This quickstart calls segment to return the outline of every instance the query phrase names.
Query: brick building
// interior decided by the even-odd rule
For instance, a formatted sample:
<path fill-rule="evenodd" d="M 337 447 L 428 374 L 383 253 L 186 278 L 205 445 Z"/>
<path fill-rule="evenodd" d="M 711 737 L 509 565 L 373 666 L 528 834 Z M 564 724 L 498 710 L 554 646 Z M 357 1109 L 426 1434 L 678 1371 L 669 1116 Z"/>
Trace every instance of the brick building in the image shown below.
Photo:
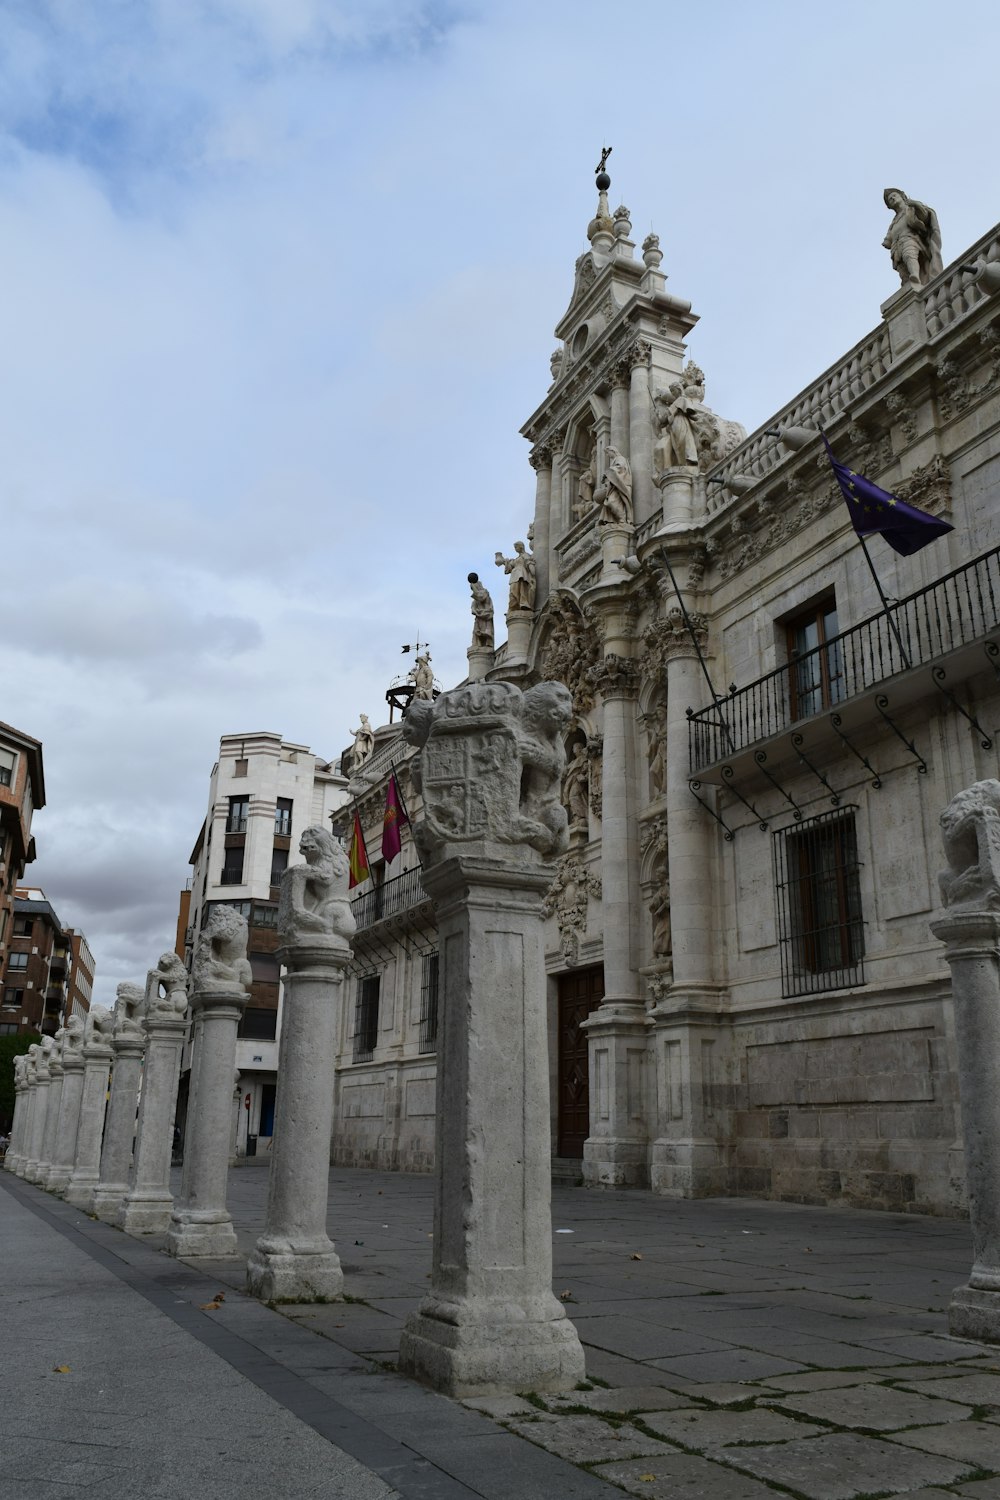
<path fill-rule="evenodd" d="M 33 811 L 45 805 L 42 747 L 38 740 L 0 721 L 0 967 L 4 962 L 11 931 L 15 888 L 23 877 L 25 867 L 34 857 L 34 846 L 31 833 Z"/>

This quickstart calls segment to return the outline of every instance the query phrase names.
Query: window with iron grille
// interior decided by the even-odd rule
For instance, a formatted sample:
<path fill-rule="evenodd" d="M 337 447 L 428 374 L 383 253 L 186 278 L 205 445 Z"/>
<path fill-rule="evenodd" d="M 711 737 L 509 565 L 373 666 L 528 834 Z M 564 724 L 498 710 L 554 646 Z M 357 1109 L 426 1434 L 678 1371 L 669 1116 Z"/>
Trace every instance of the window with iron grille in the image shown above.
<path fill-rule="evenodd" d="M 438 1027 L 439 967 L 439 955 L 434 953 L 424 957 L 422 972 L 420 1025 L 420 1052 L 436 1052 Z"/>
<path fill-rule="evenodd" d="M 220 879 L 221 885 L 234 885 L 243 883 L 243 868 L 244 852 L 243 847 L 235 847 L 224 850 L 224 861 Z"/>
<path fill-rule="evenodd" d="M 249 798 L 243 797 L 230 797 L 226 828 L 226 833 L 246 833 L 249 813 Z"/>
<path fill-rule="evenodd" d="M 372 1060 L 377 1040 L 380 985 L 380 975 L 364 977 L 359 980 L 355 1016 L 355 1024 L 353 1040 L 353 1062 L 359 1062 Z"/>
<path fill-rule="evenodd" d="M 291 836 L 293 799 L 278 797 L 276 802 L 275 823 L 274 833 L 281 836 Z"/>
<path fill-rule="evenodd" d="M 773 835 L 778 904 L 783 996 L 790 996 L 827 991 L 863 983 L 864 925 L 862 917 L 854 806 L 820 815 Z"/>

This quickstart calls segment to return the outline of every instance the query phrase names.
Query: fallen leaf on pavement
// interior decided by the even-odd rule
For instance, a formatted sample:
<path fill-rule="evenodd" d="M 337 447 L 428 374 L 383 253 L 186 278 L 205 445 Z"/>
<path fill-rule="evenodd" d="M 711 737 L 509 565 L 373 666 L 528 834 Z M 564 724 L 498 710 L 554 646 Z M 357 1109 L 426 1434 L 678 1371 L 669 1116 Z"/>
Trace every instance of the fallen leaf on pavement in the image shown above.
<path fill-rule="evenodd" d="M 70 1367 L 67 1365 L 58 1365 L 53 1367 L 53 1373 L 70 1373 Z"/>
<path fill-rule="evenodd" d="M 643 1258 L 641 1254 L 636 1252 L 631 1254 L 630 1259 L 634 1261 L 641 1261 Z"/>

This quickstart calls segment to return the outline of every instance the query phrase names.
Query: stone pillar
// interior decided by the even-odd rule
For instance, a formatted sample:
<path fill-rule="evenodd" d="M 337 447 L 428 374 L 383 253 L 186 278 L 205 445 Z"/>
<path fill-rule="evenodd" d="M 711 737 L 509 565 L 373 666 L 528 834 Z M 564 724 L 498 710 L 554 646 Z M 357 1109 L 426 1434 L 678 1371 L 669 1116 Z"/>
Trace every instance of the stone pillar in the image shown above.
<path fill-rule="evenodd" d="M 128 1232 L 146 1234 L 166 1232 L 173 1206 L 170 1182 L 173 1130 L 188 1003 L 186 969 L 177 954 L 167 952 L 147 977 L 143 1025 L 146 1041 L 142 1092 L 138 1120 L 132 1186 L 121 1204 L 117 1224 Z"/>
<path fill-rule="evenodd" d="M 27 1058 L 25 1054 L 15 1055 L 13 1062 L 14 1074 L 15 1103 L 8 1147 L 4 1159 L 4 1170 L 16 1175 L 16 1169 L 23 1155 L 23 1144 L 29 1106 L 29 1088 L 27 1076 Z"/>
<path fill-rule="evenodd" d="M 551 586 L 552 490 L 552 471 L 553 457 L 551 448 L 542 443 L 531 450 L 530 461 L 536 473 L 536 486 L 534 520 L 534 552 L 536 559 L 536 609 L 540 609 L 548 598 Z"/>
<path fill-rule="evenodd" d="M 202 1022 L 203 1018 L 200 1010 L 193 1010 L 191 1019 L 190 1056 L 190 1066 L 184 1136 L 184 1145 L 179 1196 L 178 1202 L 186 1200 L 190 1193 L 191 1171 L 191 1159 L 187 1147 L 188 1124 L 197 1114 L 197 1090 L 199 1063 L 201 1052 Z M 230 1154 L 234 1152 L 234 1146 Z"/>
<path fill-rule="evenodd" d="M 650 345 L 644 340 L 638 340 L 629 350 L 630 374 L 629 399 L 629 454 L 632 473 L 632 498 L 635 523 L 640 526 L 651 517 L 656 507 L 656 497 L 652 479 L 653 425 L 653 409 L 649 386 L 649 371 Z"/>
<path fill-rule="evenodd" d="M 52 1159 L 45 1184 L 49 1191 L 63 1193 L 68 1185 L 75 1161 L 84 1077 L 83 1043 L 85 1028 L 81 1017 L 72 1017 L 67 1023 L 63 1037 L 62 1058 L 63 1077 Z"/>
<path fill-rule="evenodd" d="M 656 1074 L 657 1122 L 651 1153 L 651 1187 L 665 1196 L 683 1197 L 725 1192 L 728 1180 L 726 1085 L 730 1068 L 730 1031 L 722 1016 L 714 959 L 718 938 L 715 892 L 715 826 L 691 794 L 686 708 L 702 706 L 708 691 L 693 643 L 680 622 L 675 605 L 672 630 L 666 642 L 667 710 L 665 783 L 673 973 L 672 983 L 651 1011 L 653 1057 Z M 704 649 L 708 630 L 703 616 L 688 612 Z"/>
<path fill-rule="evenodd" d="M 112 1038 L 113 1067 L 100 1162 L 99 1179 L 90 1198 L 89 1211 L 97 1217 L 110 1223 L 115 1223 L 123 1200 L 128 1191 L 145 1039 L 141 1021 L 144 998 L 143 990 L 137 985 L 122 982 L 118 987 Z"/>
<path fill-rule="evenodd" d="M 247 1289 L 269 1301 L 329 1300 L 342 1296 L 343 1278 L 340 1262 L 326 1229 L 337 1031 L 346 970 L 352 955 L 348 939 L 356 929 L 348 892 L 349 865 L 344 851 L 326 828 L 307 828 L 299 846 L 308 863 L 284 871 L 279 908 L 279 960 L 285 967 L 280 1049 L 280 1065 L 269 1173 L 267 1216 L 264 1231 L 247 1263 Z"/>
<path fill-rule="evenodd" d="M 24 1072 L 23 1077 L 24 1081 L 25 1099 L 20 1142 L 14 1170 L 16 1176 L 24 1177 L 28 1166 L 33 1138 L 37 1088 L 37 1059 L 41 1049 L 38 1044 L 32 1044 L 25 1055 Z"/>
<path fill-rule="evenodd" d="M 112 1052 L 111 1043 L 114 1019 L 113 1014 L 104 1007 L 92 1006 L 85 1024 L 83 1055 L 84 1070 L 74 1165 L 63 1195 L 66 1201 L 80 1208 L 88 1208 L 100 1177 L 100 1163 Z"/>
<path fill-rule="evenodd" d="M 622 360 L 612 369 L 612 383 L 610 425 L 610 444 L 626 457 L 630 459 L 629 404 L 629 387 L 631 375 L 630 365 L 627 360 Z M 604 461 L 606 466 L 606 455 Z"/>
<path fill-rule="evenodd" d="M 424 884 L 436 907 L 443 989 L 438 1059 L 436 1187 L 432 1285 L 421 1305 L 407 1320 L 400 1343 L 400 1370 L 453 1396 L 571 1390 L 585 1373 L 582 1346 L 551 1286 L 551 1191 L 548 1054 L 541 903 L 553 875 L 549 865 L 567 846 L 566 814 L 559 800 L 564 760 L 563 739 L 573 708 L 564 686 L 546 682 L 522 694 L 511 684 L 498 681 L 445 692 L 418 722 L 409 713 L 404 734 L 424 747 L 417 770 L 424 796 L 424 816 L 413 829 L 424 860 Z"/>
<path fill-rule="evenodd" d="M 50 1173 L 56 1151 L 56 1141 L 60 1112 L 63 1080 L 62 1047 L 64 1033 L 61 1027 L 55 1036 L 53 1049 L 49 1057 L 50 1082 L 47 1101 L 45 1125 L 42 1140 L 41 1155 L 38 1161 L 35 1179 L 39 1186 L 48 1188 Z"/>
<path fill-rule="evenodd" d="M 945 912 L 930 923 L 932 933 L 945 944 L 945 956 L 951 970 L 963 1140 L 974 1259 L 968 1282 L 954 1290 L 949 1308 L 949 1329 L 954 1336 L 1000 1344 L 1000 1089 L 996 1086 L 1000 1070 L 1000 781 L 981 781 L 956 796 L 940 817 L 948 869 L 939 876 Z"/>
<path fill-rule="evenodd" d="M 583 1177 L 589 1185 L 611 1187 L 643 1185 L 648 1181 L 644 1090 L 646 1034 L 645 1011 L 640 988 L 638 923 L 643 909 L 639 887 L 636 806 L 636 751 L 638 664 L 633 660 L 610 652 L 605 658 L 597 682 L 603 701 L 603 804 L 601 834 L 602 925 L 604 936 L 604 1001 L 582 1025 L 588 1035 L 591 1116 L 590 1135 L 584 1145 Z"/>
<path fill-rule="evenodd" d="M 51 1076 L 49 1062 L 53 1046 L 52 1037 L 43 1037 L 41 1044 L 36 1044 L 38 1049 L 35 1060 L 35 1083 L 32 1114 L 30 1147 L 23 1175 L 28 1182 L 38 1181 L 40 1165 L 43 1159 L 43 1146 Z"/>
<path fill-rule="evenodd" d="M 599 534 L 602 550 L 602 582 L 620 583 L 622 575 L 617 565 L 618 561 L 628 556 L 632 549 L 634 530 L 630 525 L 611 522 L 606 522 L 599 525 Z"/>
<path fill-rule="evenodd" d="M 663 528 L 676 529 L 687 528 L 691 525 L 694 515 L 695 470 L 689 468 L 670 468 L 657 477 L 656 483 L 662 494 Z"/>
<path fill-rule="evenodd" d="M 187 1257 L 236 1255 L 239 1249 L 226 1203 L 232 1106 L 238 1024 L 246 1004 L 252 975 L 246 956 L 248 924 L 232 907 L 215 907 L 201 934 L 192 967 L 192 1009 L 200 1019 L 196 1081 L 188 1112 L 185 1145 L 186 1187 L 174 1208 L 167 1234 L 167 1249 L 173 1255 Z"/>

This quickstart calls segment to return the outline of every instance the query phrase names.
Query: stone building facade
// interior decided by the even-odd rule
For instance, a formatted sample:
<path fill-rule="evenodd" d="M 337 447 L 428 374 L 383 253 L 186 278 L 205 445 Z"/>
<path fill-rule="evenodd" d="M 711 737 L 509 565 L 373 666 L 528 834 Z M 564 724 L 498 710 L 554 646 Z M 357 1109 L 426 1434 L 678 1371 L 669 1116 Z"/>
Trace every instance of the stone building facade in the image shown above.
<path fill-rule="evenodd" d="M 72 941 L 42 889 L 33 887 L 17 887 L 15 891 L 10 934 L 0 978 L 0 1025 L 6 1026 L 7 1034 L 30 1033 L 54 1035 L 70 1013 L 68 1001 L 70 976 L 73 964 Z"/>
<path fill-rule="evenodd" d="M 280 735 L 260 732 L 222 736 L 211 776 L 208 812 L 190 856 L 193 872 L 189 890 L 181 894 L 186 921 L 177 939 L 189 968 L 197 936 L 215 905 L 235 906 L 246 918 L 249 926 L 249 958 L 253 972 L 251 996 L 240 1023 L 237 1051 L 239 1109 L 235 1125 L 237 1153 L 245 1155 L 248 1147 L 266 1149 L 272 1134 L 279 1045 L 281 984 L 278 960 L 277 906 L 280 875 L 290 862 L 295 863 L 301 833 L 312 824 L 329 825 L 331 816 L 343 802 L 345 782 L 331 764 L 304 746 L 284 741 Z M 184 1057 L 179 1112 L 184 1117 L 191 1048 Z"/>
<path fill-rule="evenodd" d="M 45 805 L 45 794 L 42 747 L 38 740 L 4 723 L 0 723 L 0 968 L 4 965 L 10 942 L 13 919 L 14 893 L 35 853 L 31 828 L 34 811 Z M 6 1016 L 2 1024 L 13 1024 Z"/>
<path fill-rule="evenodd" d="M 557 333 L 551 385 L 524 428 L 536 477 L 529 550 L 498 558 L 511 582 L 506 641 L 495 651 L 473 644 L 469 673 L 520 683 L 559 677 L 572 689 L 575 710 L 565 791 L 573 840 L 547 900 L 553 1158 L 594 1186 L 647 1186 L 665 1197 L 732 1193 L 942 1213 L 962 1211 L 963 1189 L 949 978 L 927 920 L 937 905 L 938 814 L 959 788 L 997 772 L 1000 684 L 1000 230 L 992 230 L 950 264 L 888 296 L 875 329 L 751 435 L 707 406 L 706 381 L 686 347 L 698 319 L 668 288 L 655 234 L 636 251 L 627 209 L 610 210 L 605 186 Z M 338 1068 L 334 1160 L 425 1167 L 434 1059 L 420 1049 L 426 975 L 436 964 L 433 919 L 404 846 L 402 872 L 359 894 L 358 974 Z M 955 529 L 913 555 L 899 556 L 877 535 L 867 545 L 890 606 L 884 608 L 822 445 L 821 428 L 844 464 Z M 377 844 L 387 770 L 409 752 L 384 729 L 350 789 Z"/>

